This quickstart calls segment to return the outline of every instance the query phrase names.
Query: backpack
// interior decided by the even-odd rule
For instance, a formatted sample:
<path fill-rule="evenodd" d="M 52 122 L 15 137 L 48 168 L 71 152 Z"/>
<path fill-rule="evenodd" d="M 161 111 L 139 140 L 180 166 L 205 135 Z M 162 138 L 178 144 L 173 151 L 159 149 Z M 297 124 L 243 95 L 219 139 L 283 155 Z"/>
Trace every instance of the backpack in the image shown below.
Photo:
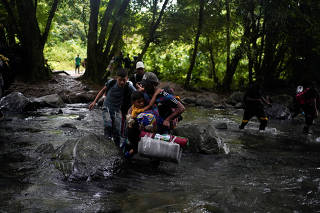
<path fill-rule="evenodd" d="M 126 115 L 128 111 L 131 106 L 131 95 L 132 93 L 129 88 L 129 84 L 127 81 L 124 87 L 124 93 L 121 107 L 121 111 L 123 115 Z M 114 86 L 117 81 L 118 80 L 113 79 L 108 83 L 107 88 L 105 95 L 107 95 L 108 91 Z"/>

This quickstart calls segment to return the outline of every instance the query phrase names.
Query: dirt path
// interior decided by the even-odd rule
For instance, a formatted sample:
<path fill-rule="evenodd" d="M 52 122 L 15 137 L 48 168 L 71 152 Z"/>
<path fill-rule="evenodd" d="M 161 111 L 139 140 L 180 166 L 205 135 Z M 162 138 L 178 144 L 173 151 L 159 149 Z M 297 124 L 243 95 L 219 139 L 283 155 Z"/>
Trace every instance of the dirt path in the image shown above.
<path fill-rule="evenodd" d="M 53 74 L 52 79 L 35 84 L 31 84 L 21 81 L 15 81 L 9 88 L 6 92 L 6 94 L 13 92 L 20 92 L 27 97 L 40 97 L 42 96 L 56 93 L 57 94 L 66 93 L 71 94 L 71 93 L 75 94 L 80 93 L 91 90 L 91 88 L 80 81 L 77 78 L 83 75 L 83 72 L 79 74 L 75 74 L 74 71 L 64 71 L 65 73 Z M 70 75 L 64 74 L 66 73 Z"/>

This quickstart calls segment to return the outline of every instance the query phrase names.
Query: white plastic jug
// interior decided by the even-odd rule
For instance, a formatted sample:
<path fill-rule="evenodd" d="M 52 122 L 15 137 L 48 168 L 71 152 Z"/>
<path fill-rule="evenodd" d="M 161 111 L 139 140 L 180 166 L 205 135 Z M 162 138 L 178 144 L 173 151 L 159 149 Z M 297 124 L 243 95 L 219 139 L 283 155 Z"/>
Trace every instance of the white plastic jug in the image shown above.
<path fill-rule="evenodd" d="M 180 162 L 182 151 L 179 144 L 178 144 L 157 139 L 154 139 L 150 137 L 142 137 L 138 145 L 138 152 L 141 156 L 159 159 L 160 160 L 168 161 L 178 163 Z"/>

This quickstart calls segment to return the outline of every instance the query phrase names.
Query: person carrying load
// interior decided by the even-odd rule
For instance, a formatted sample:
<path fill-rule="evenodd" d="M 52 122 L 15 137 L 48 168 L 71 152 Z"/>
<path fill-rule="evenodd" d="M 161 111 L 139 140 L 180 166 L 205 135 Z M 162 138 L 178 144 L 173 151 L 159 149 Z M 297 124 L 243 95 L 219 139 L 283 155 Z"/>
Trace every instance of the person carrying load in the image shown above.
<path fill-rule="evenodd" d="M 182 103 L 171 94 L 167 92 L 164 90 L 162 90 L 157 97 L 155 102 L 156 106 L 162 120 L 164 121 L 156 122 L 160 125 L 158 127 L 158 131 L 160 134 L 164 133 L 168 133 L 174 126 L 169 124 L 174 120 L 174 119 L 179 117 L 185 110 L 185 108 Z M 154 73 L 150 72 L 146 72 L 143 77 L 142 80 L 142 84 L 144 88 L 144 96 L 147 103 L 149 103 L 155 92 L 158 85 L 159 85 L 159 81 L 157 77 Z M 168 106 L 168 104 L 170 108 L 174 108 L 174 110 L 172 110 L 164 112 L 160 111 L 161 106 Z"/>
<path fill-rule="evenodd" d="M 134 150 L 130 150 L 130 154 L 136 151 L 137 145 L 140 140 L 142 136 L 151 136 L 145 132 L 150 132 L 152 136 L 158 133 L 167 133 L 172 127 L 170 125 L 171 121 L 179 116 L 185 109 L 183 105 L 172 95 L 168 93 L 161 89 L 157 89 L 159 82 L 157 77 L 154 73 L 146 72 L 141 81 L 144 91 L 143 93 L 133 93 L 132 98 L 133 104 L 131 113 L 130 118 L 136 121 L 128 125 L 128 138 L 133 149 Z M 166 104 L 171 101 L 174 107 L 175 106 L 177 110 L 170 113 L 165 117 L 161 117 L 159 113 L 158 104 Z M 149 110 L 141 112 L 134 108 L 139 108 L 142 110 L 146 103 Z M 153 107 L 150 110 L 149 107 Z"/>

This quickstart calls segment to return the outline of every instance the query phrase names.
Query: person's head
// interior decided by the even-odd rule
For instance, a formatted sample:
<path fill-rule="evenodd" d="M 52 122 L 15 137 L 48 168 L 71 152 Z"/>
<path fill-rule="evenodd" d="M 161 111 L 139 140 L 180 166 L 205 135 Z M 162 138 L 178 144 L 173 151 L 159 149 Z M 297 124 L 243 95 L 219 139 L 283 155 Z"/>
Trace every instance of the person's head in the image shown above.
<path fill-rule="evenodd" d="M 296 90 L 296 94 L 301 93 L 303 90 L 303 86 L 299 85 L 301 86 L 298 86 Z"/>
<path fill-rule="evenodd" d="M 155 74 L 151 72 L 146 72 L 143 76 L 142 81 L 143 82 L 141 82 L 146 92 L 151 95 L 154 93 L 155 89 L 159 84 L 159 81 L 156 75 L 157 74 Z"/>
<path fill-rule="evenodd" d="M 145 104 L 145 101 L 143 93 L 139 91 L 134 91 L 131 96 L 131 101 L 133 105 L 137 108 L 143 108 Z"/>
<path fill-rule="evenodd" d="M 138 61 L 136 64 L 136 70 L 138 75 L 144 75 L 144 68 L 145 70 L 144 63 L 142 61 Z"/>
<path fill-rule="evenodd" d="M 118 86 L 120 87 L 124 87 L 128 79 L 127 73 L 123 68 L 119 68 L 117 71 L 117 78 L 116 76 Z"/>

